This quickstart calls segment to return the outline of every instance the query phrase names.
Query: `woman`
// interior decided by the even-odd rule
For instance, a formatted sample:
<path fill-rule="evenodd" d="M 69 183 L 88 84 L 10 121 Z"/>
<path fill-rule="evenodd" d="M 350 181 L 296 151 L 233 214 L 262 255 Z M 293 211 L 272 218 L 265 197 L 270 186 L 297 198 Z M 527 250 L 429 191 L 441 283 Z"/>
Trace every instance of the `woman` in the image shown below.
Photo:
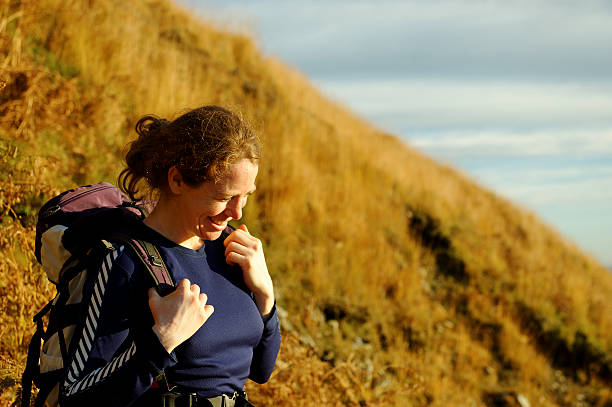
<path fill-rule="evenodd" d="M 244 403 L 242 391 L 247 378 L 262 384 L 270 378 L 280 346 L 280 333 L 272 281 L 269 275 L 260 241 L 252 236 L 244 224 L 235 230 L 227 226 L 227 221 L 240 219 L 249 195 L 254 192 L 260 152 L 257 136 L 237 115 L 217 106 L 207 106 L 190 111 L 172 122 L 146 115 L 135 125 L 139 138 L 132 143 L 126 157 L 127 168 L 119 175 L 120 186 L 133 199 L 138 199 L 143 181 L 158 197 L 156 205 L 144 222 L 149 241 L 157 246 L 177 287 L 173 292 L 161 298 L 135 255 L 128 249 L 119 248 L 117 259 L 108 259 L 101 267 L 102 278 L 89 289 L 95 312 L 89 317 L 72 360 L 68 376 L 62 386 L 61 405 L 88 406 L 168 406 L 170 398 L 175 406 L 228 405 Z"/>

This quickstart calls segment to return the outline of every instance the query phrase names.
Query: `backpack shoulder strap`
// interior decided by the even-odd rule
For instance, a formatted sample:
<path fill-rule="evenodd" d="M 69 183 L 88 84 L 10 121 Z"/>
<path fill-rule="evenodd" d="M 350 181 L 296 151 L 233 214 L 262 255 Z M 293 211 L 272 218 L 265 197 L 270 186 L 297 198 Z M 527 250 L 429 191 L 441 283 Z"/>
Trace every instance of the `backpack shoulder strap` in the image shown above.
<path fill-rule="evenodd" d="M 38 376 L 40 372 L 39 362 L 41 350 L 41 346 L 45 333 L 42 317 L 49 312 L 53 304 L 53 299 L 32 319 L 36 324 L 36 330 L 29 343 L 26 366 L 22 375 L 22 390 L 21 407 L 30 407 L 32 384 Z"/>
<path fill-rule="evenodd" d="M 126 240 L 122 243 L 126 243 L 139 258 L 153 279 L 156 288 L 161 295 L 169 289 L 174 287 L 174 283 L 157 247 L 153 244 L 145 240 L 135 239 L 131 238 Z"/>

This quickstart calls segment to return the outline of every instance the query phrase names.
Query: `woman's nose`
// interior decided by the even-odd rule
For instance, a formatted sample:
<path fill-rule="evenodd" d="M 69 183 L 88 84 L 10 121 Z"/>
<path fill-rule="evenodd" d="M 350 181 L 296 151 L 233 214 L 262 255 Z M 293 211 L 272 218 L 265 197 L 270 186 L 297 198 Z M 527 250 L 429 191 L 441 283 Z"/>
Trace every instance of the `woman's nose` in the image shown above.
<path fill-rule="evenodd" d="M 227 212 L 233 219 L 238 220 L 242 217 L 242 210 L 243 206 L 240 199 L 233 199 L 228 203 Z"/>

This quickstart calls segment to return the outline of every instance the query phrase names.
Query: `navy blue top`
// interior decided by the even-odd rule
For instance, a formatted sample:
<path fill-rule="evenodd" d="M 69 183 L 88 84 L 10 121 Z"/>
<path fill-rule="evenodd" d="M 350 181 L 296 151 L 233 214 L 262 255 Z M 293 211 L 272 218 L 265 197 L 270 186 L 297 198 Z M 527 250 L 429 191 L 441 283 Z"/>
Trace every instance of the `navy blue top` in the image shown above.
<path fill-rule="evenodd" d="M 73 351 L 66 378 L 61 385 L 60 400 L 61 406 L 127 406 L 151 387 L 155 377 L 164 371 L 168 382 L 187 392 L 209 397 L 242 390 L 247 378 L 259 383 L 265 383 L 272 373 L 281 342 L 278 318 L 275 307 L 265 322 L 260 315 L 252 294 L 244 284 L 240 267 L 227 265 L 224 254 L 223 237 L 213 241 L 207 241 L 200 250 L 192 250 L 176 244 L 151 229 L 150 241 L 157 246 L 175 284 L 185 277 L 195 284 L 209 297 L 207 303 L 214 306 L 214 313 L 196 333 L 169 354 L 152 330 L 153 320 L 148 304 L 148 290 L 154 282 L 138 258 L 130 249 L 122 247 L 109 254 L 101 265 L 97 278 L 90 279 L 84 290 L 83 300 L 87 307 L 87 315 L 83 328 L 76 332 L 71 345 Z"/>

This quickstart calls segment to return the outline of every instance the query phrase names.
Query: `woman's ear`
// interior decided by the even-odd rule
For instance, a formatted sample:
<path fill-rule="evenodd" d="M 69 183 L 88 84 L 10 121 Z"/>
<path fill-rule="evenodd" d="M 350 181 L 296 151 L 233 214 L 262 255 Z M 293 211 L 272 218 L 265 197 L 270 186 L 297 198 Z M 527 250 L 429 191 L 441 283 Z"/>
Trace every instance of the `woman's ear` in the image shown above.
<path fill-rule="evenodd" d="M 168 183 L 169 189 L 172 194 L 179 195 L 182 193 L 185 184 L 181 173 L 176 166 L 171 166 L 168 171 Z"/>

